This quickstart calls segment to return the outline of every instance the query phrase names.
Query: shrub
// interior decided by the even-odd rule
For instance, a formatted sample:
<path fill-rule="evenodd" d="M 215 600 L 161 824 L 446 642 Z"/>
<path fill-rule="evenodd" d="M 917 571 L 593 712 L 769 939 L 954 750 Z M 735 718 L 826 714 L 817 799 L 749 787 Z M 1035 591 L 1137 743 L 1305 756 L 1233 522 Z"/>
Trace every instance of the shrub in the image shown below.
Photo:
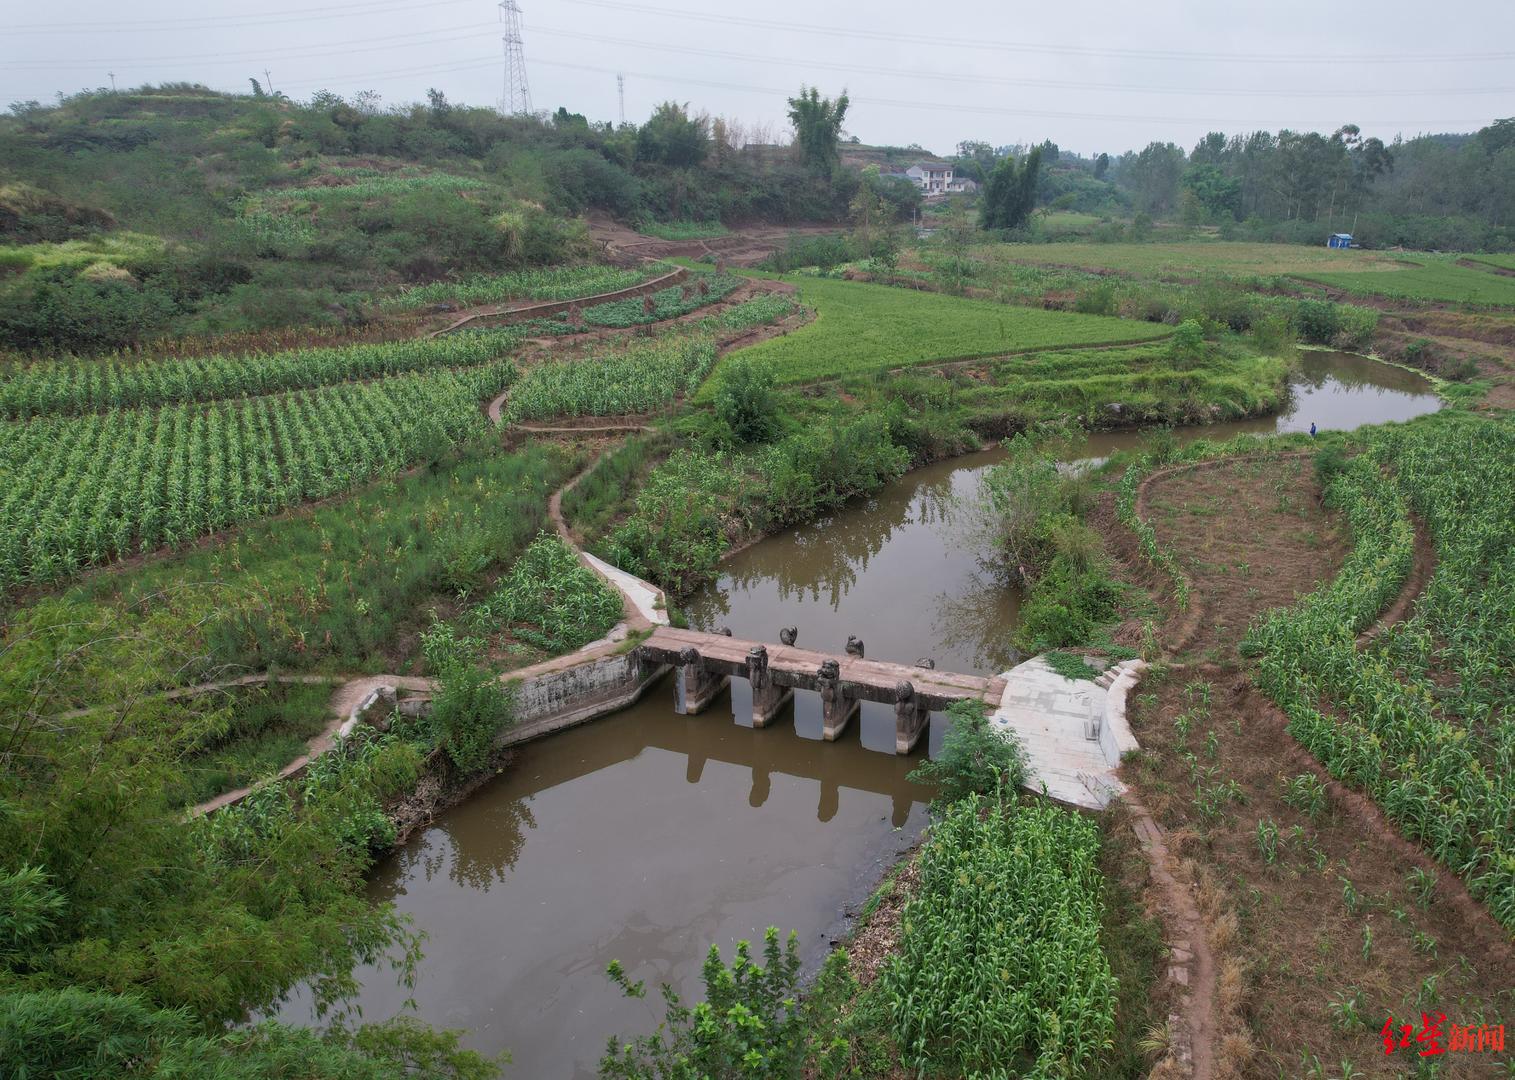
<path fill-rule="evenodd" d="M 985 795 L 999 793 L 1009 798 L 1025 780 L 1026 766 L 1023 750 L 1013 737 L 999 734 L 988 725 L 986 705 L 976 701 L 960 701 L 952 704 L 947 711 L 952 723 L 938 755 L 912 770 L 907 778 L 913 782 L 937 787 L 939 804 L 946 805 L 973 794 Z"/>
<path fill-rule="evenodd" d="M 435 622 L 422 637 L 422 647 L 428 668 L 437 679 L 429 722 L 441 746 L 457 768 L 465 772 L 478 771 L 488 759 L 495 735 L 511 720 L 511 697 L 493 674 L 480 666 L 482 643 L 476 639 L 458 637 L 453 627 L 445 623 Z"/>
<path fill-rule="evenodd" d="M 1204 327 L 1195 319 L 1186 319 L 1177 327 L 1170 342 L 1169 355 L 1175 367 L 1181 370 L 1191 369 L 1196 366 L 1203 360 L 1205 348 Z"/>
<path fill-rule="evenodd" d="M 717 416 L 730 430 L 736 441 L 743 443 L 767 442 L 779 429 L 778 405 L 773 392 L 774 377 L 769 367 L 749 358 L 735 357 L 721 367 L 715 392 L 715 411 Z"/>
<path fill-rule="evenodd" d="M 612 1036 L 599 1065 L 600 1077 L 633 1080 L 682 1080 L 695 1077 L 730 1080 L 746 1077 L 792 1080 L 815 1074 L 807 1069 L 839 1050 L 825 1037 L 844 1003 L 855 991 L 844 950 L 832 953 L 802 1001 L 797 936 L 792 932 L 781 952 L 776 927 L 765 931 L 763 967 L 753 962 L 749 942 L 740 940 L 730 968 L 722 962 L 718 948 L 712 945 L 702 971 L 707 1000 L 689 1009 L 666 983 L 662 989 L 667 1015 L 656 1033 L 621 1044 Z M 646 998 L 645 984 L 630 982 L 618 960 L 609 965 L 608 976 L 629 998 Z M 840 1062 L 828 1062 L 827 1075 Z"/>

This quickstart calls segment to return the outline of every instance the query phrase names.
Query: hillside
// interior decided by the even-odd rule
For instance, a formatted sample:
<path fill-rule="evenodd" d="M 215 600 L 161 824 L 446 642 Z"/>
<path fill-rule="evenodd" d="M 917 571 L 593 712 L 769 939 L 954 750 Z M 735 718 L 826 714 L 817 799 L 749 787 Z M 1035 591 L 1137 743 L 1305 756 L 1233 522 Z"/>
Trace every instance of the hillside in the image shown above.
<path fill-rule="evenodd" d="M 493 110 L 450 105 L 440 93 L 407 110 L 367 111 L 327 94 L 300 105 L 280 98 L 228 95 L 180 84 L 118 94 L 84 93 L 49 109 L 26 103 L 0 122 L 0 348 L 97 352 L 179 335 L 214 335 L 298 325 L 362 324 L 383 295 L 408 285 L 587 259 L 595 249 L 580 216 L 594 210 L 624 221 L 835 221 L 844 214 L 856 174 L 819 178 L 788 157 L 764 162 L 712 138 L 678 106 L 664 106 L 642 127 L 597 125 L 562 111 L 549 119 L 502 117 Z M 674 139 L 691 131 L 698 137 L 688 146 Z"/>

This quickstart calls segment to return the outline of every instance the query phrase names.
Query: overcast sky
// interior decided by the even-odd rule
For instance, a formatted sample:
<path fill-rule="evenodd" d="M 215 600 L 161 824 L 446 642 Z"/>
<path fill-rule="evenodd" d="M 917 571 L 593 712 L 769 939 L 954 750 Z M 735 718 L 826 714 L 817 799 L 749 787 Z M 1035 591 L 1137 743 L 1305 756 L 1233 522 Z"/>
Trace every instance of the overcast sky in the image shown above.
<path fill-rule="evenodd" d="M 1515 0 L 1229 0 L 1063 0 L 1059 2 L 770 0 L 748 5 L 692 0 L 520 0 L 532 101 L 538 111 L 563 105 L 596 120 L 617 118 L 616 72 L 626 74 L 626 118 L 641 121 L 660 100 L 674 98 L 711 112 L 784 130 L 784 97 L 804 82 L 853 95 L 846 129 L 868 143 L 919 144 L 943 154 L 964 138 L 1001 145 L 1050 139 L 1079 153 L 1120 152 L 1159 138 L 1189 147 L 1208 130 L 1334 129 L 1347 121 L 1385 139 L 1428 131 L 1470 131 L 1515 111 Z M 495 105 L 502 94 L 500 14 L 495 0 L 293 0 L 54 0 L 45 4 L 0 0 L 0 101 L 51 100 L 56 92 L 120 84 L 183 80 L 241 92 L 268 68 L 274 88 L 300 100 L 323 88 L 345 95 L 374 89 L 387 104 L 414 102 L 434 85 L 456 102 Z"/>

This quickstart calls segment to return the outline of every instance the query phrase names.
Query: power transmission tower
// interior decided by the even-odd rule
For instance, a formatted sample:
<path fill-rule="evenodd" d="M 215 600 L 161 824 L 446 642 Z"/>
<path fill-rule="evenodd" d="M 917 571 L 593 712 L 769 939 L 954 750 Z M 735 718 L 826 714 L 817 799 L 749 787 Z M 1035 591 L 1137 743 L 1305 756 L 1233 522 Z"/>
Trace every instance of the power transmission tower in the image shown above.
<path fill-rule="evenodd" d="M 500 104 L 500 111 L 505 114 L 529 115 L 533 112 L 526 71 L 521 28 L 521 11 L 515 0 L 500 0 L 501 18 L 505 25 L 504 44 L 504 95 Z"/>
<path fill-rule="evenodd" d="M 618 93 L 619 101 L 619 121 L 622 126 L 626 123 L 625 106 L 625 97 L 624 93 L 625 85 L 625 78 L 623 74 L 617 74 Z"/>
<path fill-rule="evenodd" d="M 114 72 L 109 72 L 108 74 L 111 80 L 112 94 L 116 93 L 116 77 Z"/>

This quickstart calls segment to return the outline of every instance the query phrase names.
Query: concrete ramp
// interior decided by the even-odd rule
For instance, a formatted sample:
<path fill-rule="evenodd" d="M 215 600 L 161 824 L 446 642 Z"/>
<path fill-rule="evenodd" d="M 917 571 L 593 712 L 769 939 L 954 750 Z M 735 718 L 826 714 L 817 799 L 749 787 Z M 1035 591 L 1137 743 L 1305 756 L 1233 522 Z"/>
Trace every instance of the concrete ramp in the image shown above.
<path fill-rule="evenodd" d="M 1110 668 L 1096 681 L 1069 679 L 1057 673 L 1040 656 L 1022 664 L 1001 676 L 1007 684 L 998 707 L 990 716 L 991 728 L 1021 743 L 1029 768 L 1026 786 L 1066 804 L 1100 810 L 1126 789 L 1115 776 L 1122 754 L 1138 748 L 1124 717 L 1126 692 L 1146 666 L 1140 661 L 1129 661 Z"/>

